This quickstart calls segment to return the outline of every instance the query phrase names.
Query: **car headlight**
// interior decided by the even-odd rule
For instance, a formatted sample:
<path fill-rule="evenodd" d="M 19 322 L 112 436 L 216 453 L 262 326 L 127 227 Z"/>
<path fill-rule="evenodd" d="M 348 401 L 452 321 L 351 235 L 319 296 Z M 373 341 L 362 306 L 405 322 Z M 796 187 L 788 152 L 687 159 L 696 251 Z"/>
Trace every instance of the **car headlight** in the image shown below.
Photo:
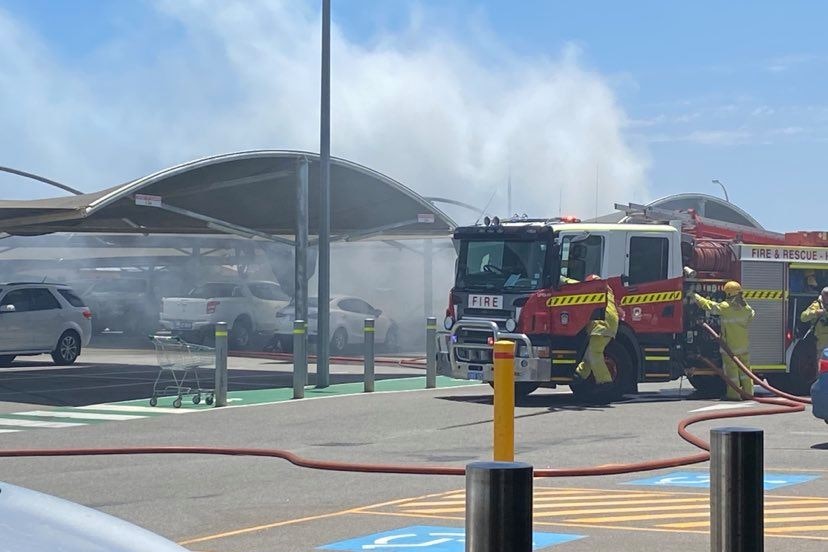
<path fill-rule="evenodd" d="M 505 327 L 508 332 L 513 332 L 516 328 L 516 322 L 514 319 L 510 318 L 505 323 Z"/>
<path fill-rule="evenodd" d="M 453 317 L 447 316 L 444 320 L 444 327 L 446 330 L 450 330 L 454 323 Z"/>

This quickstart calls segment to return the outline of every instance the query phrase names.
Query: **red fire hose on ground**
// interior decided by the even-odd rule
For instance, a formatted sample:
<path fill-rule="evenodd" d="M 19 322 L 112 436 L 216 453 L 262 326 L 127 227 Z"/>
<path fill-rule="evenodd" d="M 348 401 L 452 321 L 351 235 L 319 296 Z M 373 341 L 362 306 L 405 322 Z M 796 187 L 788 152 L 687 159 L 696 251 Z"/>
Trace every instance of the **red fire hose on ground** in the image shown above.
<path fill-rule="evenodd" d="M 614 464 L 585 467 L 534 469 L 534 477 L 564 477 L 610 475 L 655 470 L 701 463 L 709 460 L 709 443 L 689 432 L 688 427 L 700 422 L 718 419 L 800 412 L 811 402 L 809 398 L 793 396 L 776 389 L 754 374 L 730 351 L 726 344 L 720 342 L 722 350 L 733 358 L 739 368 L 758 385 L 777 396 L 772 398 L 748 396 L 716 366 L 706 359 L 698 357 L 711 368 L 745 399 L 751 399 L 768 406 L 747 411 L 713 412 L 695 415 L 681 420 L 678 426 L 678 433 L 686 441 L 703 451 L 689 456 L 622 464 Z M 348 472 L 463 476 L 465 472 L 465 467 L 436 466 L 405 464 L 373 464 L 326 461 L 302 457 L 289 451 L 278 449 L 241 448 L 193 446 L 148 446 L 140 447 L 53 449 L 20 449 L 0 450 L 0 457 L 94 456 L 107 455 L 164 454 L 198 454 L 279 458 L 303 468 Z M 718 334 L 705 323 L 704 328 L 715 340 L 720 341 Z"/>

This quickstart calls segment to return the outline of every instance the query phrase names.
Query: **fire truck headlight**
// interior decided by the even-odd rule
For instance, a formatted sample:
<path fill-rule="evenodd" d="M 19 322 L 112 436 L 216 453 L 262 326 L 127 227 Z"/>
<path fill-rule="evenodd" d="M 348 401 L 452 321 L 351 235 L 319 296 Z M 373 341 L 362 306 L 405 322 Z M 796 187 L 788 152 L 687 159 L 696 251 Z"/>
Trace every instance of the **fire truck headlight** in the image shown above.
<path fill-rule="evenodd" d="M 511 318 L 505 321 L 505 327 L 508 332 L 512 332 L 515 331 L 516 327 L 516 321 Z"/>
<path fill-rule="evenodd" d="M 453 317 L 447 316 L 444 320 L 444 327 L 446 330 L 450 330 L 454 323 Z"/>

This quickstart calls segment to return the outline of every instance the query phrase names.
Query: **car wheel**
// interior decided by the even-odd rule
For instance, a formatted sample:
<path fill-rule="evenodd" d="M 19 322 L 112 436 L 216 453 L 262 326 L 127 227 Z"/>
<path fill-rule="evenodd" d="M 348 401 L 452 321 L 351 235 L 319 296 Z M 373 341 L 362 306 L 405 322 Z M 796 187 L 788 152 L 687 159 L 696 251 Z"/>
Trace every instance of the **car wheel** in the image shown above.
<path fill-rule="evenodd" d="M 16 356 L 14 355 L 0 355 L 0 367 L 7 367 L 11 366 L 12 363 Z"/>
<path fill-rule="evenodd" d="M 343 354 L 348 344 L 348 336 L 346 330 L 343 328 L 338 328 L 335 332 L 331 340 L 331 344 L 330 346 L 332 353 Z"/>
<path fill-rule="evenodd" d="M 247 319 L 242 318 L 236 320 L 230 333 L 231 346 L 235 349 L 245 349 L 250 346 L 252 329 L 251 330 L 250 323 Z"/>
<path fill-rule="evenodd" d="M 79 337 L 77 333 L 71 330 L 63 333 L 59 339 L 56 347 L 51 354 L 53 360 L 56 365 L 70 365 L 74 363 L 81 351 L 81 345 Z"/>
<path fill-rule="evenodd" d="M 399 333 L 397 327 L 392 327 L 387 331 L 383 345 L 386 352 L 397 352 L 399 349 Z"/>

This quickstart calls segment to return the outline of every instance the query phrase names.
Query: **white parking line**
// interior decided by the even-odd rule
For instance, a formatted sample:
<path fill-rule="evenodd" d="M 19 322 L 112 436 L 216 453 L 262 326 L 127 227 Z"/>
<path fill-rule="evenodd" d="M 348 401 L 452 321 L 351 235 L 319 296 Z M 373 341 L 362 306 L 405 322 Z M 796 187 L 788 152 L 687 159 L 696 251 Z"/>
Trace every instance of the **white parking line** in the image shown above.
<path fill-rule="evenodd" d="M 139 412 L 173 414 L 184 414 L 193 412 L 193 410 L 169 408 L 163 407 L 135 406 L 110 404 L 105 404 L 89 405 L 82 407 L 77 407 L 76 409 L 81 410 L 85 409 L 124 412 Z"/>
<path fill-rule="evenodd" d="M 93 420 L 101 420 L 120 421 L 145 418 L 147 416 L 135 415 L 113 414 L 107 414 L 80 412 L 54 411 L 31 411 L 27 412 L 15 412 L 14 414 L 30 416 L 57 418 L 84 419 Z"/>
<path fill-rule="evenodd" d="M 61 422 L 57 422 L 34 420 L 15 419 L 5 418 L 0 418 L 0 426 L 15 426 L 22 427 L 45 428 L 62 428 L 83 426 L 88 425 L 83 423 Z"/>
<path fill-rule="evenodd" d="M 734 402 L 730 403 L 718 404 L 689 411 L 692 413 L 699 412 L 722 410 L 743 408 L 755 406 L 759 404 L 754 401 L 746 401 L 744 402 Z"/>

